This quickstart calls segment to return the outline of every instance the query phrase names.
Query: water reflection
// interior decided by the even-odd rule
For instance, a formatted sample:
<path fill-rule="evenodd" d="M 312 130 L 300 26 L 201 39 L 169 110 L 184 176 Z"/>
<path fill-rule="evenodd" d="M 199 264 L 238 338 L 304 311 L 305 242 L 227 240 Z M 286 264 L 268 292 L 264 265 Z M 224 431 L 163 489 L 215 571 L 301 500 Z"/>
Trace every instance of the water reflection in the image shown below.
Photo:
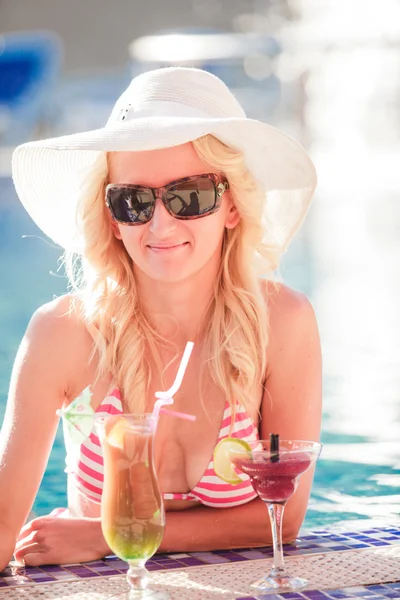
<path fill-rule="evenodd" d="M 299 59 L 308 65 L 305 83 L 308 100 L 305 107 L 304 125 L 319 175 L 319 186 L 307 233 L 311 244 L 314 269 L 313 301 L 319 319 L 324 355 L 325 390 L 324 399 L 324 438 L 326 442 L 316 478 L 319 497 L 312 503 L 311 512 L 319 522 L 321 514 L 331 513 L 330 520 L 344 517 L 398 520 L 400 510 L 400 453 L 398 443 L 400 436 L 400 317 L 398 308 L 400 301 L 400 272 L 398 267 L 400 211 L 398 199 L 400 193 L 398 127 L 400 119 L 400 47 L 399 4 L 388 0 L 380 4 L 356 1 L 344 9 L 343 2 L 325 2 L 323 14 L 312 2 L 297 1 L 304 18 L 296 38 L 304 52 Z"/>

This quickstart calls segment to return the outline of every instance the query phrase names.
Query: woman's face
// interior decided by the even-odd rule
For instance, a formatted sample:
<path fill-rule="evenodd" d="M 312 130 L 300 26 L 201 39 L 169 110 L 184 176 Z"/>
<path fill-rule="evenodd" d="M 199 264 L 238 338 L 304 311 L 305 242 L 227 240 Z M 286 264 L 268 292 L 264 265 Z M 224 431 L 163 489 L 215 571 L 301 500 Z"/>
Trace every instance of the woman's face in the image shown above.
<path fill-rule="evenodd" d="M 136 268 L 153 280 L 168 282 L 176 282 L 189 278 L 204 269 L 209 269 L 211 273 L 215 273 L 220 261 L 222 242 L 225 228 L 233 228 L 240 219 L 228 191 L 223 194 L 220 209 L 216 212 L 199 219 L 189 220 L 178 220 L 168 212 L 161 199 L 157 198 L 153 216 L 148 223 L 132 226 L 111 222 L 115 236 L 122 241 Z M 109 184 L 134 184 L 156 188 L 185 177 L 207 173 L 216 172 L 198 157 L 192 145 L 188 143 L 177 147 L 143 152 L 114 152 L 109 155 Z"/>

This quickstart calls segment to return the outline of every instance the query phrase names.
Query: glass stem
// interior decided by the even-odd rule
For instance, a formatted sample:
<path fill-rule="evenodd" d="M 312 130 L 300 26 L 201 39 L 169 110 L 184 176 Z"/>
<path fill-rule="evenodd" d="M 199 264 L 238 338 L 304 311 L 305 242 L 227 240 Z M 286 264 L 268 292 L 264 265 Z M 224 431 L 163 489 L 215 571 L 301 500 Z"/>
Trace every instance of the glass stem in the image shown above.
<path fill-rule="evenodd" d="M 139 592 L 144 590 L 147 588 L 148 580 L 148 572 L 144 565 L 145 565 L 145 560 L 139 560 L 135 561 L 128 561 L 129 569 L 126 577 L 131 590 L 131 595 L 130 597 L 134 598 L 135 596 L 134 592 Z"/>
<path fill-rule="evenodd" d="M 273 564 L 272 571 L 275 573 L 284 573 L 284 562 L 282 546 L 282 527 L 283 515 L 285 504 L 268 503 L 268 508 L 271 526 L 273 546 Z"/>

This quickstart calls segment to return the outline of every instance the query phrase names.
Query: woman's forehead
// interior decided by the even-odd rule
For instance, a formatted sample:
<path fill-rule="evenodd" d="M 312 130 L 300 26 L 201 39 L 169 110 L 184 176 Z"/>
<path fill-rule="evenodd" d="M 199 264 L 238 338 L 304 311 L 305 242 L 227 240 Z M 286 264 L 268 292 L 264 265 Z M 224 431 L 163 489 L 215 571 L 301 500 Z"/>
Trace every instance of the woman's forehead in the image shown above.
<path fill-rule="evenodd" d="M 192 175 L 213 172 L 218 172 L 205 162 L 199 158 L 191 142 L 180 146 L 141 152 L 113 152 L 108 154 L 108 160 L 109 170 L 108 179 L 110 183 L 131 183 L 155 187 L 160 187 L 171 181 Z"/>

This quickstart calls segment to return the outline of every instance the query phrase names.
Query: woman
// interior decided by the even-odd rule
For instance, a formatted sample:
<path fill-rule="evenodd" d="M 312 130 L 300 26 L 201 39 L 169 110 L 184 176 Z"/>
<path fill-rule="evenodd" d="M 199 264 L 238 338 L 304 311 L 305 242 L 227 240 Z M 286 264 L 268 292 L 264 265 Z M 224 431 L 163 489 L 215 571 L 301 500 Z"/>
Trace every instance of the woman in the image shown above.
<path fill-rule="evenodd" d="M 270 126 L 248 119 L 229 89 L 215 76 L 198 69 L 172 68 L 155 70 L 135 78 L 116 104 L 105 129 L 27 144 L 16 149 L 13 160 L 13 177 L 20 199 L 39 227 L 66 250 L 65 260 L 73 288 L 71 293 L 40 307 L 31 320 L 15 361 L 1 440 L 0 502 L 1 568 L 15 551 L 15 558 L 31 565 L 88 561 L 108 554 L 99 521 L 102 481 L 99 450 L 88 441 L 76 450 L 67 435 L 68 511 L 56 510 L 23 526 L 37 492 L 57 428 L 56 410 L 66 406 L 90 384 L 93 394 L 90 402 L 97 413 L 152 411 L 155 392 L 170 387 L 187 340 L 195 341 L 194 351 L 173 408 L 196 415 L 194 424 L 162 415 L 155 442 L 156 468 L 167 511 L 167 525 L 160 551 L 185 551 L 263 545 L 271 540 L 265 507 L 246 481 L 239 490 L 226 485 L 216 494 L 217 479 L 210 463 L 216 442 L 229 434 L 250 440 L 277 432 L 285 439 L 319 439 L 321 412 L 321 361 L 318 331 L 311 304 L 301 293 L 270 281 L 282 255 L 303 220 L 316 185 L 315 170 L 306 152 L 293 140 Z M 307 472 L 288 505 L 284 523 L 284 539 L 294 539 L 305 515 L 313 474 Z"/>

